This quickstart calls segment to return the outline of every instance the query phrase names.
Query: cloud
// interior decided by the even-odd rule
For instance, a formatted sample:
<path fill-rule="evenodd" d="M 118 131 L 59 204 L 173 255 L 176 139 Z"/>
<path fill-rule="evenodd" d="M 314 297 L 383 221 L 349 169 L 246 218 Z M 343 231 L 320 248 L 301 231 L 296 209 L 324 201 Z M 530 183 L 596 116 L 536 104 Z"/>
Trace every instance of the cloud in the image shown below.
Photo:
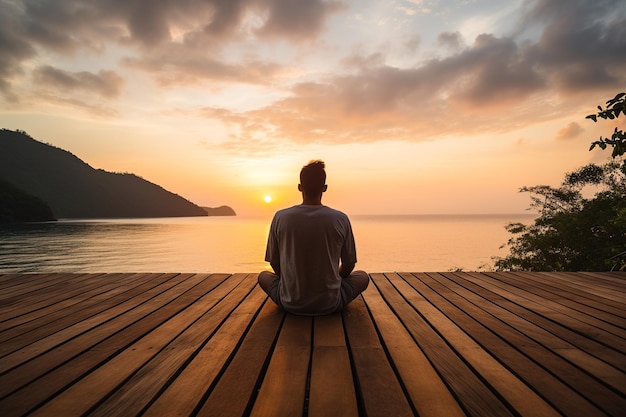
<path fill-rule="evenodd" d="M 224 41 L 226 36 L 232 37 L 237 33 L 248 36 L 250 32 L 248 25 L 251 20 L 256 25 L 254 32 L 262 36 L 274 36 L 289 41 L 314 38 L 323 30 L 326 19 L 343 8 L 342 3 L 335 1 L 309 0 L 305 3 L 298 0 L 95 0 L 88 2 L 77 0 L 57 0 L 50 2 L 27 1 L 10 3 L 24 3 L 23 13 L 20 17 L 31 40 L 51 48 L 61 50 L 79 46 L 90 38 L 105 35 L 147 47 L 153 47 L 172 41 L 174 32 L 182 32 L 191 39 L 203 35 L 207 39 L 212 38 Z"/>
<path fill-rule="evenodd" d="M 118 118 L 120 115 L 119 111 L 103 103 L 92 100 L 88 97 L 83 99 L 56 94 L 51 94 L 43 91 L 38 97 L 40 102 L 51 103 L 65 109 L 69 108 L 73 109 L 77 109 L 96 117 L 107 119 Z"/>
<path fill-rule="evenodd" d="M 74 72 L 64 71 L 47 65 L 38 67 L 33 71 L 33 75 L 37 84 L 66 94 L 73 91 L 78 91 L 97 94 L 103 97 L 110 98 L 117 96 L 120 92 L 123 82 L 122 78 L 112 71 L 101 71 L 96 74 L 84 71 L 80 72 Z"/>
<path fill-rule="evenodd" d="M 180 42 L 160 39 L 160 47 L 145 52 L 136 58 L 130 58 L 125 61 L 135 67 L 153 73 L 162 84 L 172 85 L 177 83 L 186 84 L 203 80 L 260 84 L 269 84 L 283 70 L 282 65 L 272 62 L 272 58 L 259 59 L 252 53 L 237 58 L 236 64 L 224 55 L 232 55 L 232 49 L 228 50 L 228 45 L 245 45 L 250 42 L 266 43 L 275 40 L 293 43 L 312 41 L 321 33 L 328 18 L 343 8 L 341 3 L 332 1 L 309 0 L 305 2 L 298 0 L 236 0 L 234 1 L 215 1 L 209 2 L 213 7 L 205 18 L 208 23 L 186 26 Z M 152 37 L 142 42 L 147 44 Z"/>
<path fill-rule="evenodd" d="M 583 0 L 542 0 L 536 2 L 535 7 L 522 19 L 522 23 L 531 25 L 536 22 L 546 22 L 547 24 L 537 44 L 529 48 L 530 58 L 548 73 L 561 92 L 573 92 L 600 87 L 612 87 L 623 83 L 626 70 L 626 5 L 618 0 L 601 0 L 590 2 Z"/>
<path fill-rule="evenodd" d="M 457 31 L 458 32 L 443 32 L 438 35 L 438 43 L 443 46 L 451 49 L 456 50 L 464 46 L 464 41 L 461 33 Z"/>
<path fill-rule="evenodd" d="M 309 40 L 317 36 L 323 29 L 326 21 L 330 16 L 339 11 L 344 9 L 343 3 L 336 1 L 309 0 L 305 1 L 297 0 L 265 0 L 260 2 L 266 9 L 268 15 L 267 19 L 263 25 L 257 32 L 262 36 L 276 37 L 287 40 L 288 39 Z"/>
<path fill-rule="evenodd" d="M 603 96 L 621 90 L 626 81 L 626 4 L 621 0 L 538 0 L 524 3 L 519 12 L 519 25 L 508 34 L 485 33 L 465 42 L 457 32 L 440 32 L 437 43 L 447 49 L 446 56 L 417 62 L 402 58 L 403 65 L 387 57 L 387 50 L 369 51 L 366 56 L 347 51 L 348 41 L 332 51 L 343 51 L 334 72 L 321 74 L 305 68 L 298 78 L 286 78 L 291 62 L 281 62 L 275 49 L 288 50 L 308 63 L 320 57 L 305 55 L 315 48 L 331 18 L 346 9 L 343 2 L 314 0 L 75 0 L 36 1 L 0 0 L 0 92 L 6 100 L 17 99 L 13 85 L 32 79 L 48 98 L 64 93 L 68 102 L 87 104 L 89 94 L 102 101 L 120 96 L 123 71 L 143 71 L 167 88 L 211 82 L 220 84 L 239 83 L 273 86 L 280 83 L 281 98 L 265 106 L 248 111 L 229 109 L 198 109 L 198 114 L 227 124 L 234 132 L 227 146 L 244 148 L 262 140 L 262 149 L 286 139 L 296 144 L 369 142 L 388 139 L 413 141 L 428 140 L 442 136 L 508 131 L 534 121 L 563 117 L 584 100 L 589 107 L 590 92 Z M 63 70 L 59 58 L 80 56 L 84 52 L 106 53 L 114 49 L 124 68 L 112 70 L 109 59 L 107 69 Z M 421 40 L 418 27 L 403 39 Z"/>
<path fill-rule="evenodd" d="M 405 0 L 405 4 L 397 6 L 399 10 L 408 15 L 423 14 L 429 14 L 432 10 L 429 8 L 424 6 L 423 0 Z"/>
<path fill-rule="evenodd" d="M 26 71 L 25 62 L 36 57 L 39 50 L 64 56 L 74 55 L 84 49 L 94 52 L 102 52 L 114 46 L 137 48 L 130 61 L 152 73 L 165 72 L 160 78 L 175 80 L 172 74 L 178 70 L 182 74 L 196 71 L 196 78 L 204 78 L 200 74 L 208 74 L 207 79 L 215 74 L 231 72 L 231 81 L 239 73 L 244 81 L 252 72 L 239 70 L 220 61 L 219 52 L 234 42 L 244 42 L 251 38 L 270 40 L 275 39 L 293 43 L 312 40 L 321 33 L 328 18 L 343 8 L 339 1 L 309 0 L 305 2 L 298 0 L 95 0 L 88 2 L 80 0 L 57 0 L 49 2 L 30 0 L 2 0 L 0 4 L 0 53 L 3 57 L 0 67 L 0 90 L 7 98 L 10 94 L 14 76 Z M 260 75 L 273 65 L 256 63 L 256 71 Z M 204 52 L 198 59 L 188 58 L 200 50 Z M 170 55 L 162 52 L 171 51 L 182 50 Z"/>
<path fill-rule="evenodd" d="M 441 62 L 439 67 L 446 69 L 446 73 L 450 75 L 452 79 L 447 81 L 457 82 L 452 92 L 451 99 L 467 107 L 499 105 L 500 100 L 522 100 L 545 87 L 546 81 L 541 71 L 529 57 L 525 48 L 518 46 L 512 38 L 498 38 L 493 35 L 482 34 L 478 36 L 472 48 L 466 50 Z"/>
<path fill-rule="evenodd" d="M 289 96 L 263 108 L 239 114 L 246 123 L 240 125 L 235 140 L 244 146 L 246 138 L 261 135 L 272 138 L 278 143 L 285 139 L 301 144 L 316 142 L 333 143 L 367 142 L 390 139 L 415 141 L 428 140 L 442 136 L 509 131 L 537 121 L 548 120 L 570 114 L 575 106 L 594 106 L 589 101 L 589 92 L 595 91 L 602 97 L 609 91 L 609 95 L 622 88 L 626 80 L 626 36 L 624 36 L 626 6 L 617 1 L 600 1 L 597 8 L 588 6 L 588 2 L 578 2 L 579 8 L 562 5 L 569 12 L 559 15 L 549 1 L 538 1 L 521 20 L 543 21 L 542 30 L 534 41 L 490 34 L 479 35 L 474 43 L 449 56 L 420 63 L 412 67 L 396 67 L 386 64 L 384 54 L 378 53 L 363 57 L 353 56 L 346 60 L 353 73 L 333 75 L 325 79 L 294 85 Z M 459 36 L 443 33 L 440 42 L 458 44 Z M 571 125 L 567 134 L 575 134 L 575 125 Z M 573 94 L 578 96 L 576 100 L 567 97 Z"/>
<path fill-rule="evenodd" d="M 17 1 L 5 0 L 0 6 L 0 10 L 5 8 L 9 4 L 13 4 L 18 12 L 14 14 L 13 19 L 23 40 L 28 42 L 33 46 L 64 55 L 73 54 L 82 49 L 102 51 L 108 42 L 116 42 L 129 32 L 116 12 L 115 4 L 118 0 L 97 0 L 88 2 L 77 0 L 57 0 L 53 2 L 30 0 Z"/>
<path fill-rule="evenodd" d="M 584 128 L 576 122 L 571 122 L 565 127 L 559 130 L 556 135 L 556 140 L 568 140 L 573 139 L 579 136 L 584 132 Z"/>
<path fill-rule="evenodd" d="M 13 8 L 11 4 L 3 4 L 0 10 L 0 53 L 2 57 L 0 60 L 0 92 L 8 102 L 13 102 L 18 99 L 11 90 L 11 79 L 15 76 L 19 75 L 23 73 L 22 62 L 36 55 L 36 52 L 32 45 L 22 37 L 19 30 L 14 21 L 15 16 L 18 12 Z"/>
<path fill-rule="evenodd" d="M 192 85 L 204 80 L 219 82 L 234 82 L 248 84 L 268 84 L 283 71 L 283 67 L 277 64 L 256 59 L 248 56 L 239 62 L 232 63 L 210 57 L 205 51 L 192 54 L 174 45 L 145 54 L 142 58 L 124 58 L 123 63 L 130 68 L 147 72 L 153 75 L 160 84 L 165 86 L 180 85 Z M 180 54 L 179 58 L 172 60 L 172 56 Z"/>

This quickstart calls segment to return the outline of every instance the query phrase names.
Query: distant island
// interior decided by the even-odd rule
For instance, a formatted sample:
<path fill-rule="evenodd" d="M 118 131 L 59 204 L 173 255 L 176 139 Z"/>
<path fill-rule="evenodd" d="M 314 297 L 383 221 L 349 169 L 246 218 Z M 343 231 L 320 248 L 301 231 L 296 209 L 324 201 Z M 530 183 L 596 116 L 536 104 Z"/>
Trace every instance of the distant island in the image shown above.
<path fill-rule="evenodd" d="M 236 216 L 236 212 L 230 207 L 225 205 L 218 207 L 214 208 L 208 207 L 202 207 L 207 213 L 210 216 Z"/>
<path fill-rule="evenodd" d="M 0 134 L 0 222 L 52 220 L 56 218 L 130 218 L 235 215 L 231 207 L 203 208 L 157 185 L 130 173 L 113 173 L 93 168 L 68 151 L 37 141 L 24 132 L 1 129 Z"/>

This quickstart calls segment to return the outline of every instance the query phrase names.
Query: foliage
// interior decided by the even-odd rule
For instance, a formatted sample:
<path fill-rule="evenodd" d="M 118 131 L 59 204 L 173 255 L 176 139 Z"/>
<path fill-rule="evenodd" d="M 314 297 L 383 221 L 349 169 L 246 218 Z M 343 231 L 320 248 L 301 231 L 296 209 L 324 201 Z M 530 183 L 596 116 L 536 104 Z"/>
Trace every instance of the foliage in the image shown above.
<path fill-rule="evenodd" d="M 611 162 L 603 166 L 588 165 L 568 174 L 559 188 L 544 186 L 524 187 L 520 191 L 531 193 L 532 207 L 538 210 L 540 215 L 532 224 L 512 223 L 506 226 L 507 231 L 514 235 L 507 243 L 510 249 L 510 255 L 496 260 L 495 265 L 498 270 L 587 271 L 609 270 L 624 264 L 624 258 L 619 256 L 626 250 L 626 178 L 618 163 Z M 584 190 L 592 186 L 596 191 L 593 198 L 584 198 Z"/>
<path fill-rule="evenodd" d="M 499 270 L 584 271 L 597 271 L 617 269 L 626 270 L 626 162 L 623 157 L 626 152 L 626 134 L 616 127 L 611 138 L 603 137 L 592 143 L 590 149 L 612 147 L 612 161 L 602 166 L 590 164 L 566 175 L 564 180 L 558 188 L 542 185 L 531 187 L 524 187 L 519 191 L 531 193 L 531 208 L 538 210 L 539 216 L 532 224 L 512 223 L 506 226 L 507 231 L 513 235 L 505 246 L 510 248 L 510 256 L 495 259 L 495 266 Z M 599 112 L 586 117 L 597 123 L 598 118 L 613 120 L 626 113 L 626 93 L 620 93 L 608 101 L 605 109 L 598 105 Z M 584 197 L 591 194 L 591 198 Z"/>
<path fill-rule="evenodd" d="M 618 94 L 612 99 L 606 102 L 607 106 L 605 110 L 601 106 L 597 106 L 599 110 L 597 114 L 592 114 L 585 117 L 597 122 L 598 118 L 614 120 L 619 117 L 620 113 L 626 116 L 626 93 L 623 92 Z M 589 150 L 593 150 L 597 146 L 604 150 L 609 146 L 613 147 L 612 156 L 614 158 L 622 157 L 626 152 L 626 134 L 620 129 L 616 127 L 611 137 L 610 138 L 601 136 L 599 140 L 592 142 L 591 146 Z M 626 162 L 621 169 L 626 170 Z"/>

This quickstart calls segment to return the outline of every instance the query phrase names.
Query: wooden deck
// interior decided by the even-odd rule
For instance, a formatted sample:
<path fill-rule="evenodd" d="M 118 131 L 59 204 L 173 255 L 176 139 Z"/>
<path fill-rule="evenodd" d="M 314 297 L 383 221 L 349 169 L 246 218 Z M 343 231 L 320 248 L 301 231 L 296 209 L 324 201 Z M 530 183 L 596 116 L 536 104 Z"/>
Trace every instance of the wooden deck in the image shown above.
<path fill-rule="evenodd" d="M 282 314 L 256 285 L 256 274 L 48 274 L 0 275 L 0 416 L 32 416 L 403 416 L 626 416 L 626 273 L 376 273 L 368 290 L 341 314 L 313 318 Z"/>

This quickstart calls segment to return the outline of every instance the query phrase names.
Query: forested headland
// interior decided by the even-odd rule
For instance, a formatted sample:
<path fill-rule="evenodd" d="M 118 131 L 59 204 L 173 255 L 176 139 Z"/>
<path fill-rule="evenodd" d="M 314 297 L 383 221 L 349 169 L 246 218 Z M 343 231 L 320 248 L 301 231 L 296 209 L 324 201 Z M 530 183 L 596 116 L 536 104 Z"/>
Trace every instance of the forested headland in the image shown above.
<path fill-rule="evenodd" d="M 2 211 L 6 222 L 10 217 L 15 221 L 22 221 L 22 213 L 16 213 L 14 208 L 9 209 L 9 192 L 12 200 L 22 201 L 19 205 L 10 207 L 23 207 L 17 211 L 23 210 L 27 206 L 36 206 L 35 200 L 29 200 L 24 196 L 30 196 L 39 200 L 49 207 L 52 213 L 52 218 L 117 218 L 205 216 L 209 215 L 205 209 L 174 193 L 131 173 L 113 173 L 92 167 L 68 151 L 37 141 L 23 131 L 14 131 L 4 129 L 0 131 L 0 179 L 6 184 L 3 188 Z"/>

